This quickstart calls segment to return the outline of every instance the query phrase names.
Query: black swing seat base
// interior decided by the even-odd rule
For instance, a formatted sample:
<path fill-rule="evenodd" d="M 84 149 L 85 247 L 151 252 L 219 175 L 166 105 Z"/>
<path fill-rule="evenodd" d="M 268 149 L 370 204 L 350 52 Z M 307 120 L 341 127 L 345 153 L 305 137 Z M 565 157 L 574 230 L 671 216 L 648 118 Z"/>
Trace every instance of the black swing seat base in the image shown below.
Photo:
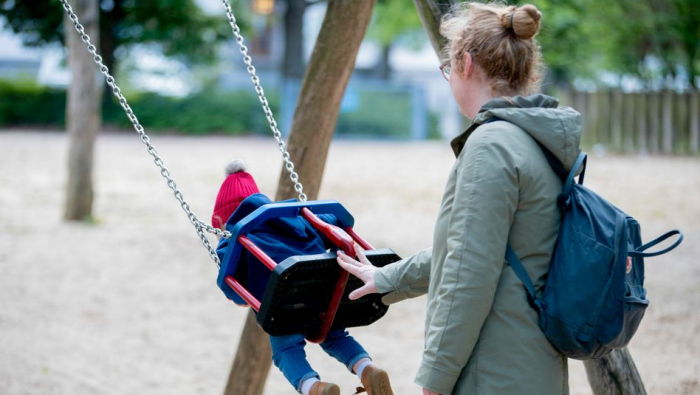
<path fill-rule="evenodd" d="M 335 287 L 342 270 L 337 262 L 335 251 L 322 254 L 290 257 L 275 267 L 270 276 L 257 317 L 258 324 L 270 335 L 277 336 L 301 333 L 307 336 L 318 332 L 321 327 Z M 389 308 L 381 302 L 382 294 L 371 294 L 354 301 L 348 298 L 349 293 L 363 286 L 363 282 L 355 276 L 350 275 L 331 329 L 335 329 L 369 325 L 384 316 Z M 366 250 L 367 259 L 375 266 L 381 267 L 402 259 L 390 249 Z"/>

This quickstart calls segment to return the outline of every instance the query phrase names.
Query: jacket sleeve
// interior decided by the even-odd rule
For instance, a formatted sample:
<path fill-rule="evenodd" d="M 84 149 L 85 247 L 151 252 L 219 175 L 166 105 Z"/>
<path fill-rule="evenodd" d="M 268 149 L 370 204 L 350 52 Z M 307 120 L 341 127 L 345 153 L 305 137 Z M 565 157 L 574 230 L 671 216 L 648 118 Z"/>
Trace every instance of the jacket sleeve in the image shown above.
<path fill-rule="evenodd" d="M 491 308 L 497 286 L 505 260 L 505 252 L 510 228 L 519 199 L 518 170 L 515 159 L 504 134 L 492 128 L 483 128 L 475 132 L 468 140 L 455 168 L 456 185 L 453 205 L 447 226 L 447 252 L 443 262 L 433 262 L 442 267 L 433 271 L 428 311 L 429 325 L 426 329 L 426 338 L 422 361 L 415 382 L 424 387 L 442 394 L 451 394 L 459 376 L 471 356 L 480 334 L 482 326 Z"/>
<path fill-rule="evenodd" d="M 379 293 L 389 293 L 382 298 L 383 303 L 388 305 L 394 303 L 407 299 L 427 294 L 430 274 L 430 265 L 432 253 L 432 248 L 427 248 L 408 258 L 377 269 L 374 276 L 376 288 Z"/>

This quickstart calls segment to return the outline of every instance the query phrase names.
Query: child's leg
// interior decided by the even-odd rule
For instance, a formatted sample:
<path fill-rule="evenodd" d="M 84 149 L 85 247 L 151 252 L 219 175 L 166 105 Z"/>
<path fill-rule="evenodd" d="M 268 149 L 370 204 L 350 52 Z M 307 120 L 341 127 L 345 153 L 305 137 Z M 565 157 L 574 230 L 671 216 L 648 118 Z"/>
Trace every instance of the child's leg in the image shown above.
<path fill-rule="evenodd" d="M 296 335 L 280 336 L 269 336 L 271 346 L 273 363 L 283 374 L 296 390 L 301 393 L 301 387 L 303 382 L 310 378 L 320 378 L 317 372 L 314 371 L 307 361 L 304 349 L 306 343 L 303 335 L 297 333 Z"/>
<path fill-rule="evenodd" d="M 393 395 L 389 378 L 387 372 L 375 366 L 367 353 L 361 345 L 350 336 L 346 330 L 337 330 L 329 333 L 325 340 L 321 345 L 324 350 L 329 354 L 345 365 L 349 370 L 357 375 L 362 383 L 363 387 L 367 390 L 368 395 Z"/>
<path fill-rule="evenodd" d="M 371 361 L 368 354 L 360 344 L 343 329 L 335 330 L 330 332 L 321 346 L 325 352 L 333 357 L 346 366 L 352 373 L 357 373 L 354 368 L 358 365 L 362 365 L 363 359 Z"/>

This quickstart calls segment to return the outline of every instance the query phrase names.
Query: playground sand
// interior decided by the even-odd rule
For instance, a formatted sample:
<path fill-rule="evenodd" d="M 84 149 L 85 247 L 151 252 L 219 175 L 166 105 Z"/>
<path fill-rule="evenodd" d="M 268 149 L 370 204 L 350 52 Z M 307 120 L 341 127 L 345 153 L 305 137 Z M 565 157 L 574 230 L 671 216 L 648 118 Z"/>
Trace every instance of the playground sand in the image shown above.
<path fill-rule="evenodd" d="M 58 132 L 6 131 L 0 132 L 0 394 L 219 394 L 224 388 L 247 310 L 228 303 L 215 284 L 216 270 L 193 229 L 135 134 L 102 134 L 96 148 L 94 225 L 61 221 L 66 177 L 67 138 Z M 700 394 L 700 264 L 700 158 L 616 157 L 592 157 L 585 182 L 640 220 L 646 240 L 676 226 L 685 232 L 686 242 L 675 252 L 647 260 L 647 284 L 651 305 L 630 349 L 649 394 Z M 403 257 L 429 245 L 443 186 L 454 159 L 447 142 L 378 142 L 338 140 L 331 147 L 320 197 L 340 200 L 356 216 L 356 230 L 377 247 L 391 247 Z M 208 222 L 225 163 L 235 157 L 245 158 L 263 193 L 273 195 L 282 164 L 275 142 L 267 138 L 249 138 L 153 136 L 153 141 L 193 210 Z M 351 333 L 368 349 L 378 364 L 389 371 L 396 395 L 421 393 L 413 381 L 421 356 L 425 298 L 419 298 L 392 306 L 384 318 L 370 327 L 351 329 Z M 315 344 L 307 347 L 310 361 L 325 379 L 339 384 L 344 394 L 352 394 L 358 381 L 336 362 L 325 356 Z M 582 362 L 570 361 L 571 394 L 590 394 Z M 264 394 L 295 394 L 275 367 L 271 370 Z"/>

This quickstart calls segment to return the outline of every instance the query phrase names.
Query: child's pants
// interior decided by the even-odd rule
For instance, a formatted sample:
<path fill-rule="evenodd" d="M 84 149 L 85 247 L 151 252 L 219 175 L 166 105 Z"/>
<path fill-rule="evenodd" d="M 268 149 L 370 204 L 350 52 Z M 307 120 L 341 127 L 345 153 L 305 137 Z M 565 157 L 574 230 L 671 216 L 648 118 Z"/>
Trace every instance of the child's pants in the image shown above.
<path fill-rule="evenodd" d="M 269 336 L 270 340 L 273 362 L 280 370 L 297 391 L 301 392 L 301 385 L 304 380 L 314 377 L 321 378 L 308 363 L 304 349 L 306 342 L 304 336 L 300 334 L 284 336 Z M 362 346 L 343 329 L 331 331 L 326 338 L 320 345 L 326 353 L 333 357 L 343 364 L 352 372 L 352 368 L 360 359 L 370 357 Z"/>

